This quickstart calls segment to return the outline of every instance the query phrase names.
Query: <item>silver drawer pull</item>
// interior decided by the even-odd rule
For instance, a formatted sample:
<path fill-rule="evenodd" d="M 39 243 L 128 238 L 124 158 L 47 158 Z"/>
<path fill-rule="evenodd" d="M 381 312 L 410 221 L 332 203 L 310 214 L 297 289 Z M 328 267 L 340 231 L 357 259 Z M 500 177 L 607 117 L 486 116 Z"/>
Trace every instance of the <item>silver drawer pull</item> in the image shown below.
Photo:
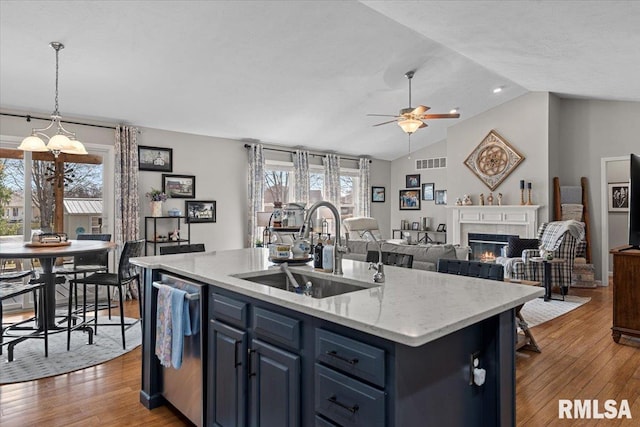
<path fill-rule="evenodd" d="M 357 364 L 360 361 L 356 358 L 349 359 L 339 355 L 335 350 L 331 350 L 333 351 L 327 351 L 325 354 L 329 356 L 337 359 L 350 364 L 353 365 Z"/>
<path fill-rule="evenodd" d="M 354 414 L 359 410 L 359 406 L 357 404 L 350 407 L 338 401 L 336 396 L 334 395 L 333 395 L 326 399 L 331 403 L 334 404 Z"/>

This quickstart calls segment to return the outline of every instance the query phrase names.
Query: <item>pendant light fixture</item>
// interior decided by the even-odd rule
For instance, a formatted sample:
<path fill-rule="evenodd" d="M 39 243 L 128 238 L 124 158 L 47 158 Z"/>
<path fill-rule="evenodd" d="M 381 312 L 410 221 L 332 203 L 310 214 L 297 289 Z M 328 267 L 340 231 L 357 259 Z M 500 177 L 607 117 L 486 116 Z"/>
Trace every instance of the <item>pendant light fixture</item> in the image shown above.
<path fill-rule="evenodd" d="M 33 128 L 30 136 L 26 137 L 22 142 L 18 148 L 25 151 L 42 152 L 51 151 L 56 159 L 60 153 L 75 154 L 83 155 L 88 153 L 82 143 L 76 139 L 75 133 L 66 130 L 62 125 L 58 105 L 58 82 L 59 60 L 59 51 L 64 48 L 64 44 L 57 42 L 51 42 L 50 45 L 56 52 L 56 67 L 55 90 L 55 105 L 54 110 L 51 116 L 51 122 L 46 128 Z M 56 132 L 54 136 L 49 136 L 45 132 L 51 129 Z M 48 141 L 46 146 L 43 137 Z"/>

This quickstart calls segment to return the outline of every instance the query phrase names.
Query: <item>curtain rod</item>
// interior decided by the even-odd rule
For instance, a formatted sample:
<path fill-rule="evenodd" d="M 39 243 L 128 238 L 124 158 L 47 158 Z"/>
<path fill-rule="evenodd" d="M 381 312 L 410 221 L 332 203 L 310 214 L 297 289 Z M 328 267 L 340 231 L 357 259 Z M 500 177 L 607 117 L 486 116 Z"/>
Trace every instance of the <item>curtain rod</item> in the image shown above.
<path fill-rule="evenodd" d="M 26 115 L 6 113 L 0 113 L 1 115 L 13 117 L 24 118 L 29 122 L 33 119 L 35 119 L 47 121 L 51 121 L 51 117 L 45 118 L 30 115 Z M 62 123 L 78 125 L 86 126 L 91 127 L 102 128 L 115 130 L 116 128 L 115 126 L 97 125 L 71 121 L 61 120 Z"/>
<path fill-rule="evenodd" d="M 270 148 L 264 147 L 263 150 L 266 150 L 280 152 L 293 154 L 296 152 L 289 150 L 284 149 Z M 348 157 L 344 157 L 340 156 L 341 159 L 349 160 L 354 161 L 359 161 L 359 159 L 352 158 Z M 310 156 L 315 157 L 323 157 L 325 156 L 321 154 L 309 153 Z M 248 144 L 244 144 L 244 148 L 249 148 L 252 147 Z M 372 164 L 372 159 L 368 159 L 370 164 L 371 162 Z"/>

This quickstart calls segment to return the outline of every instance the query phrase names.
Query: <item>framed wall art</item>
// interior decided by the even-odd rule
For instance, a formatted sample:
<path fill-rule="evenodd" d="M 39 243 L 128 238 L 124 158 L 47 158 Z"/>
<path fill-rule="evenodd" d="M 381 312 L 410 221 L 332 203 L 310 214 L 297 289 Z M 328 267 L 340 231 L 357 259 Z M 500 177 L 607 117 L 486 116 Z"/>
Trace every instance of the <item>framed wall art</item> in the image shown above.
<path fill-rule="evenodd" d="M 447 203 L 447 194 L 446 190 L 436 190 L 435 193 L 435 204 L 438 205 L 446 205 Z"/>
<path fill-rule="evenodd" d="M 142 146 L 138 146 L 138 156 L 139 170 L 144 171 L 171 172 L 173 171 L 172 166 L 172 156 L 173 148 Z"/>
<path fill-rule="evenodd" d="M 420 188 L 420 174 L 409 174 L 411 175 L 406 175 L 406 183 L 405 187 L 408 188 Z"/>
<path fill-rule="evenodd" d="M 518 152 L 501 136 L 495 130 L 491 130 L 487 135 L 469 155 L 464 163 L 491 191 L 495 190 L 506 177 L 524 160 L 524 156 Z"/>
<path fill-rule="evenodd" d="M 404 190 L 399 190 L 399 210 L 420 210 L 420 190 L 411 190 L 408 189 Z"/>
<path fill-rule="evenodd" d="M 434 199 L 434 183 L 425 183 L 423 184 L 422 185 L 422 200 L 429 201 L 433 201 Z"/>
<path fill-rule="evenodd" d="M 216 201 L 205 201 L 191 200 L 185 202 L 186 221 L 190 223 L 199 223 L 216 222 Z"/>
<path fill-rule="evenodd" d="M 624 182 L 622 183 L 608 183 L 608 212 L 629 212 L 629 183 Z"/>
<path fill-rule="evenodd" d="M 385 187 L 373 186 L 372 185 L 371 201 L 374 202 L 385 202 Z"/>
<path fill-rule="evenodd" d="M 162 174 L 162 191 L 170 197 L 173 198 L 194 198 L 196 193 L 195 190 L 195 176 L 187 175 L 176 175 Z"/>

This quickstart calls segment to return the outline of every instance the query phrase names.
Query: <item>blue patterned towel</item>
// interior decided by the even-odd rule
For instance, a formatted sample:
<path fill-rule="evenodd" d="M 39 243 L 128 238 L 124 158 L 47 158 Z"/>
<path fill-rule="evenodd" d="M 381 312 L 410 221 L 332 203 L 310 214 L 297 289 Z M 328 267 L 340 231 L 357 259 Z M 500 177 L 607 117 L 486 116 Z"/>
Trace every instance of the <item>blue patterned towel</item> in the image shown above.
<path fill-rule="evenodd" d="M 172 366 L 176 369 L 181 368 L 184 340 L 184 336 L 192 335 L 191 319 L 188 300 L 186 298 L 187 292 L 183 290 L 161 284 L 158 288 L 157 309 L 156 342 L 155 352 L 159 359 L 162 366 L 168 367 Z"/>

